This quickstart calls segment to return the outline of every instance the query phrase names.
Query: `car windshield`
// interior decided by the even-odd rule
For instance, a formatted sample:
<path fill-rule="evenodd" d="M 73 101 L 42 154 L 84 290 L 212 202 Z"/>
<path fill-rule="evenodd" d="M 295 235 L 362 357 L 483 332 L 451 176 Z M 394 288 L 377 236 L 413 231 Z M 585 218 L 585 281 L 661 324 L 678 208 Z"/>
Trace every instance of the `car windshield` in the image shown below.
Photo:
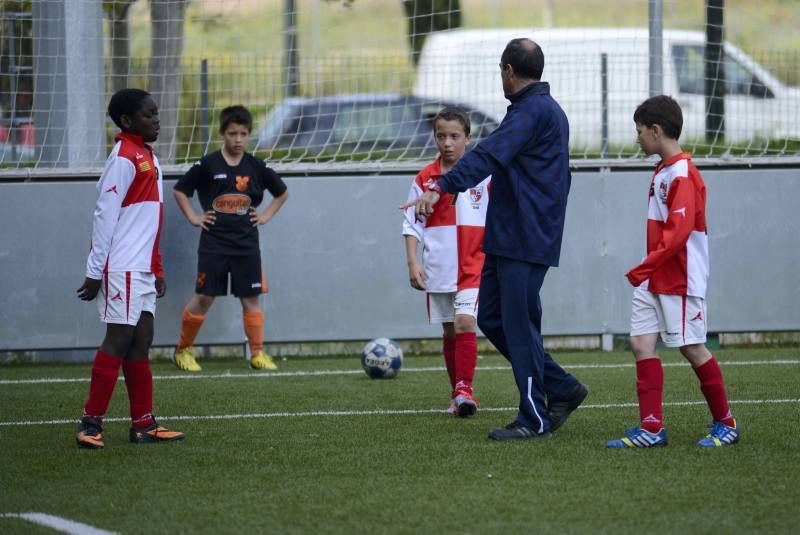
<path fill-rule="evenodd" d="M 273 108 L 267 118 L 264 126 L 259 137 L 264 140 L 277 138 L 281 133 L 286 131 L 285 123 L 292 118 L 294 106 L 288 103 L 284 102 Z"/>
<path fill-rule="evenodd" d="M 416 134 L 419 126 L 423 119 L 419 104 L 401 102 L 363 102 L 340 105 L 336 113 L 331 140 L 337 143 L 356 143 L 366 141 L 374 141 L 380 143 L 390 143 Z"/>

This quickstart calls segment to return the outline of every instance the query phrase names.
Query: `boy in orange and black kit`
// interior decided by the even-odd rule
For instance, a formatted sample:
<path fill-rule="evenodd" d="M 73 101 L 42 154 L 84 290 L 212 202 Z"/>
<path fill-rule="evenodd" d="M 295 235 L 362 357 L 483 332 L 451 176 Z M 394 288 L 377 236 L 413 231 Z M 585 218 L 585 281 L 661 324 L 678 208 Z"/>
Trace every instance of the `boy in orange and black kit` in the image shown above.
<path fill-rule="evenodd" d="M 86 267 L 86 278 L 77 292 L 79 299 L 90 301 L 97 297 L 100 320 L 106 324 L 106 334 L 93 362 L 89 394 L 76 438 L 79 447 L 99 449 L 104 447 L 103 420 L 117 382 L 120 366 L 123 371 L 128 392 L 131 419 L 130 442 L 145 443 L 181 440 L 185 434 L 161 427 L 152 416 L 153 382 L 149 362 L 149 350 L 153 339 L 155 303 L 166 292 L 159 242 L 162 225 L 163 190 L 161 170 L 150 143 L 157 139 L 159 131 L 158 108 L 149 93 L 139 89 L 123 89 L 113 95 L 108 106 L 108 114 L 120 130 L 97 185 L 98 197 L 94 212 L 91 248 Z"/>
<path fill-rule="evenodd" d="M 229 106 L 220 112 L 220 132 L 223 138 L 223 148 L 204 157 L 189 169 L 174 187 L 173 194 L 182 212 L 190 223 L 202 229 L 198 253 L 198 270 L 195 293 L 183 311 L 179 342 L 175 354 L 175 363 L 179 369 L 195 372 L 201 371 L 192 345 L 216 296 L 227 296 L 229 275 L 232 293 L 241 300 L 244 328 L 251 352 L 250 367 L 261 370 L 277 370 L 273 358 L 263 350 L 264 315 L 258 297 L 269 290 L 262 269 L 258 227 L 269 222 L 280 209 L 288 197 L 288 190 L 282 179 L 262 161 L 246 152 L 252 127 L 252 116 L 244 106 Z M 200 215 L 195 211 L 190 199 L 196 189 L 203 211 Z M 262 201 L 266 190 L 273 199 L 261 213 L 255 209 Z"/>

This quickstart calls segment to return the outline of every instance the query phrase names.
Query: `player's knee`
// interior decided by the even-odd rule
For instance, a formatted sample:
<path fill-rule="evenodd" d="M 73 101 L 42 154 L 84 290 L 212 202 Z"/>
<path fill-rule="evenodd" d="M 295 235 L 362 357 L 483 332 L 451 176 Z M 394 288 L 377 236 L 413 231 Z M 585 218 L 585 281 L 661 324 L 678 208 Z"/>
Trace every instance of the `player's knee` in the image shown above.
<path fill-rule="evenodd" d="M 705 346 L 704 344 L 693 344 L 680 347 L 681 354 L 695 367 L 703 364 L 711 358 L 711 354 Z"/>
<path fill-rule="evenodd" d="M 195 303 L 194 302 L 195 307 L 201 314 L 205 314 L 209 310 L 212 305 L 214 301 L 214 297 L 200 294 L 196 294 L 194 299 Z"/>
<path fill-rule="evenodd" d="M 107 330 L 102 346 L 103 351 L 113 356 L 124 357 L 133 345 L 134 335 L 134 330 L 132 326 L 123 325 L 109 324 Z"/>
<path fill-rule="evenodd" d="M 655 338 L 648 336 L 631 336 L 630 339 L 631 349 L 636 359 L 651 357 L 656 354 L 656 343 Z"/>
<path fill-rule="evenodd" d="M 476 322 L 475 318 L 469 315 L 464 315 L 460 314 L 455 316 L 455 333 L 475 332 Z"/>

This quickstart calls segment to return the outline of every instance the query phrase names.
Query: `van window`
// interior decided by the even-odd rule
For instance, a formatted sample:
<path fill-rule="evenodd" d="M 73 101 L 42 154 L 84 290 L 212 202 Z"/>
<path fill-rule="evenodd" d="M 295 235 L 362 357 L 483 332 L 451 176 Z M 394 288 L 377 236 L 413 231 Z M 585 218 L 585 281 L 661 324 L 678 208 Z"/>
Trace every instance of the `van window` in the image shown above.
<path fill-rule="evenodd" d="M 704 94 L 705 69 L 704 64 L 704 45 L 674 45 L 672 49 L 673 58 L 680 92 L 690 94 Z M 729 55 L 725 54 L 726 95 L 742 95 L 760 98 L 774 98 L 772 91 L 761 82 L 757 77 Z"/>

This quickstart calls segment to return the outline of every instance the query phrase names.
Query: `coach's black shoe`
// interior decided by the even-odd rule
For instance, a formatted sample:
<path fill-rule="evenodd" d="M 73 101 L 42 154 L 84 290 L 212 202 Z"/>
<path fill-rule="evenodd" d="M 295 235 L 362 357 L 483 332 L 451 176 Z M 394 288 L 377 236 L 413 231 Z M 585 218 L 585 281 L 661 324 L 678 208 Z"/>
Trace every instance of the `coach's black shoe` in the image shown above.
<path fill-rule="evenodd" d="M 499 441 L 517 440 L 546 439 L 550 437 L 551 433 L 547 432 L 543 433 L 537 433 L 531 428 L 526 426 L 517 420 L 514 421 L 502 428 L 494 428 L 489 431 L 488 438 Z"/>
<path fill-rule="evenodd" d="M 588 387 L 582 383 L 578 383 L 568 398 L 561 400 L 556 400 L 549 403 L 548 408 L 548 414 L 551 426 L 551 432 L 554 432 L 563 424 L 573 411 L 579 407 L 589 393 Z"/>
<path fill-rule="evenodd" d="M 81 421 L 76 436 L 76 441 L 79 447 L 90 449 L 100 449 L 104 448 L 103 432 L 101 420 L 87 416 L 84 416 Z"/>

